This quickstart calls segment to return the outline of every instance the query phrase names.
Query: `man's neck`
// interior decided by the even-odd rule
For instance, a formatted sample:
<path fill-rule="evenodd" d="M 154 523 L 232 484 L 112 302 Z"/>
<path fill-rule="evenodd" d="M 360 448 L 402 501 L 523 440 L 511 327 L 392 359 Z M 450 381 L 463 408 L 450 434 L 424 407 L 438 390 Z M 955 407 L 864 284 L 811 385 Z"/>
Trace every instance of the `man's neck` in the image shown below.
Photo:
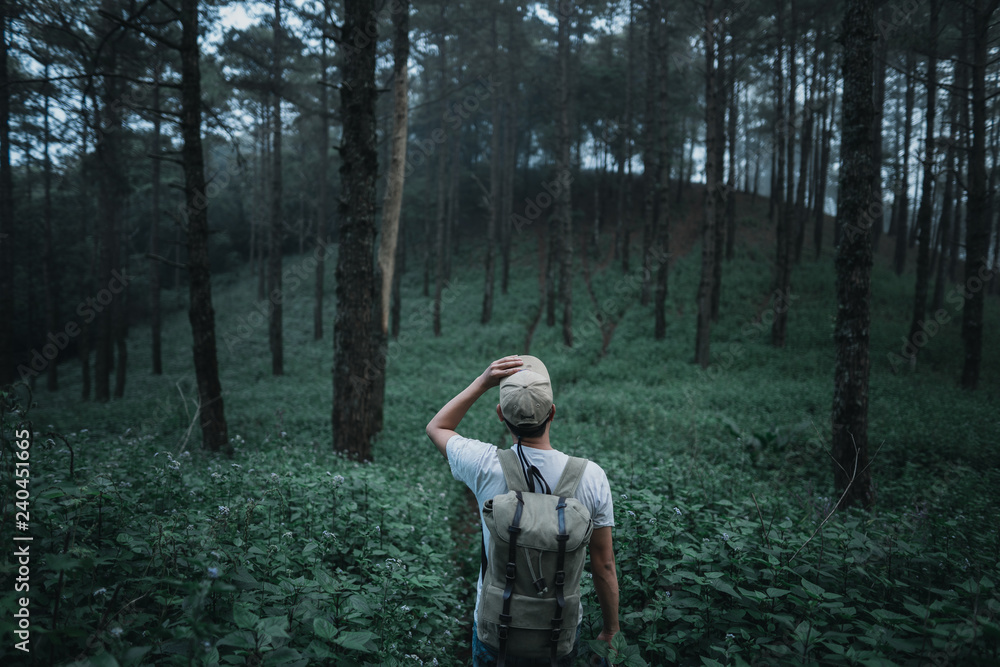
<path fill-rule="evenodd" d="M 533 438 L 521 438 L 521 444 L 526 447 L 529 447 L 533 449 L 544 450 L 550 450 L 552 449 L 547 432 L 545 435 Z M 517 438 L 515 436 L 512 441 L 512 446 L 518 442 Z"/>

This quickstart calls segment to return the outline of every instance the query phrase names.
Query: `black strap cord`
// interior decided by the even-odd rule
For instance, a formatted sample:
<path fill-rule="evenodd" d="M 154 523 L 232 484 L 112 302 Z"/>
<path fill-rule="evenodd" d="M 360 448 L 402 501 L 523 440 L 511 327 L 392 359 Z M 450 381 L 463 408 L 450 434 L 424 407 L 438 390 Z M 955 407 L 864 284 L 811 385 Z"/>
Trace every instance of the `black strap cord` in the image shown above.
<path fill-rule="evenodd" d="M 508 529 L 510 536 L 508 560 L 506 571 L 506 582 L 503 594 L 503 608 L 499 618 L 500 623 L 498 631 L 499 642 L 497 667 L 505 667 L 506 645 L 508 636 L 509 626 L 512 619 L 510 612 L 511 601 L 516 577 L 516 554 L 517 536 L 521 532 L 520 523 L 524 501 L 520 491 L 515 491 L 518 502 L 512 522 Z"/>
<path fill-rule="evenodd" d="M 563 613 L 565 606 L 564 590 L 565 576 L 564 565 L 568 535 L 566 531 L 565 510 L 567 506 L 566 497 L 561 496 L 557 504 L 558 530 L 557 538 L 558 546 L 556 571 L 554 580 L 556 589 L 556 605 L 555 614 L 551 621 L 550 658 L 552 667 L 557 667 L 557 651 L 562 622 Z"/>
<path fill-rule="evenodd" d="M 521 443 L 521 436 L 518 436 L 517 449 L 519 459 L 521 463 L 525 478 L 526 484 L 531 492 L 536 492 L 536 487 L 535 483 L 537 479 L 539 485 L 538 493 L 552 494 L 551 488 L 546 481 L 537 467 L 529 463 L 523 451 L 523 447 Z"/>

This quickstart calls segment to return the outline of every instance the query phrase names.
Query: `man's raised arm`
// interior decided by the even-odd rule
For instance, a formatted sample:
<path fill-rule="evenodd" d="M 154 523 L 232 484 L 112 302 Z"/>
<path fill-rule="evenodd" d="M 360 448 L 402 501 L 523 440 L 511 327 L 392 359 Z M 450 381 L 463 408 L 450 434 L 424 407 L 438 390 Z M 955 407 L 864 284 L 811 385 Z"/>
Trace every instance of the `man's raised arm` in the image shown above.
<path fill-rule="evenodd" d="M 500 380 L 518 371 L 523 362 L 518 356 L 508 356 L 493 362 L 488 368 L 467 387 L 440 409 L 426 426 L 426 433 L 442 454 L 447 457 L 446 445 L 449 439 L 454 435 L 459 424 L 473 404 L 488 390 L 499 385 Z"/>

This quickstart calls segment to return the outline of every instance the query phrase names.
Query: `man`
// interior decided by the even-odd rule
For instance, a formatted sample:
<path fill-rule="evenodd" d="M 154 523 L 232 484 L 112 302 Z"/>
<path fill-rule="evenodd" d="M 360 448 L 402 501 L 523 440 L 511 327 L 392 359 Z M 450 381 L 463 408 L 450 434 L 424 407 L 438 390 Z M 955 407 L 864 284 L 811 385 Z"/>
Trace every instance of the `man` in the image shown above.
<path fill-rule="evenodd" d="M 491 388 L 500 386 L 500 403 L 496 407 L 498 419 L 506 424 L 515 441 L 511 448 L 518 452 L 526 482 L 539 493 L 555 488 L 570 457 L 550 446 L 550 428 L 555 412 L 549 375 L 544 365 L 537 358 L 525 355 L 505 357 L 494 362 L 465 389 L 445 405 L 427 425 L 426 432 L 438 449 L 448 460 L 454 477 L 463 482 L 474 492 L 480 509 L 485 553 L 489 553 L 490 534 L 481 514 L 484 502 L 508 491 L 496 446 L 458 435 L 456 430 L 471 406 Z M 589 545 L 591 570 L 602 613 L 603 628 L 598 638 L 609 643 L 619 630 L 618 609 L 618 585 L 612 539 L 613 503 L 606 473 L 596 464 L 588 461 L 575 495 L 590 512 L 594 528 Z M 493 666 L 497 661 L 497 650 L 481 641 L 477 634 L 479 599 L 482 594 L 483 578 L 481 571 L 477 586 L 477 620 L 473 632 L 473 667 Z M 511 657 L 505 662 L 509 666 L 550 665 L 548 660 L 528 660 Z M 578 626 L 577 643 L 571 654 L 560 659 L 559 664 L 571 665 L 576 655 L 579 637 Z M 512 647 L 507 656 L 516 656 L 516 647 Z"/>

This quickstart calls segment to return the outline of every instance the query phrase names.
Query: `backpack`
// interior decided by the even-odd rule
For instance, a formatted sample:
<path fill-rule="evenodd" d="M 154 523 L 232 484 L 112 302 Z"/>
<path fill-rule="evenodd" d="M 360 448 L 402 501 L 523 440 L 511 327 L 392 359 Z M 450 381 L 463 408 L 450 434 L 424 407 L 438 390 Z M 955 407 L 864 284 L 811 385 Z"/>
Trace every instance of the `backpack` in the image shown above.
<path fill-rule="evenodd" d="M 515 656 L 530 658 L 550 658 L 553 664 L 573 649 L 580 612 L 580 583 L 593 526 L 590 512 L 574 495 L 588 463 L 586 459 L 570 457 L 552 495 L 529 492 L 516 453 L 510 449 L 498 451 L 498 455 L 509 491 L 485 502 L 482 516 L 491 535 L 490 552 L 484 562 L 482 587 L 478 609 L 477 634 L 480 640 L 498 650 L 497 667 L 503 667 L 508 647 Z"/>

